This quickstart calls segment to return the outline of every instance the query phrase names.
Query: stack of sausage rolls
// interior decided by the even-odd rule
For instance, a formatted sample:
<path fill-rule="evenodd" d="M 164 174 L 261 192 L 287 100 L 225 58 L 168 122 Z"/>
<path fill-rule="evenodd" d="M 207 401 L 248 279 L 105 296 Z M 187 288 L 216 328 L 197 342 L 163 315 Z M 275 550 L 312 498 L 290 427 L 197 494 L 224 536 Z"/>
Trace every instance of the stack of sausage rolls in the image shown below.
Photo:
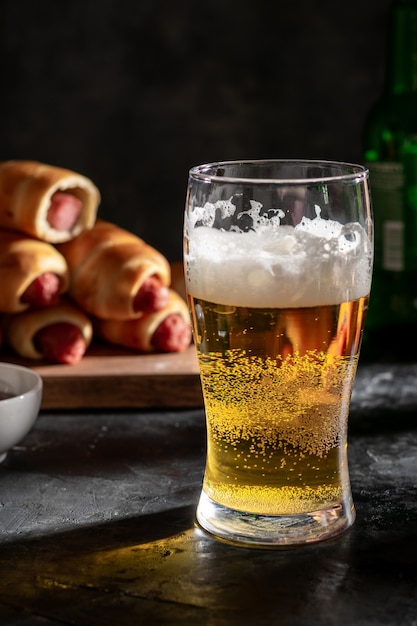
<path fill-rule="evenodd" d="M 96 218 L 101 194 L 89 178 L 68 170 L 32 161 L 8 161 L 0 164 L 0 341 L 22 357 L 35 360 L 45 359 L 58 363 L 75 364 L 82 359 L 94 336 L 102 340 L 140 352 L 181 352 L 191 344 L 191 329 L 188 308 L 183 298 L 171 288 L 170 266 L 164 256 L 135 235 L 109 222 Z"/>

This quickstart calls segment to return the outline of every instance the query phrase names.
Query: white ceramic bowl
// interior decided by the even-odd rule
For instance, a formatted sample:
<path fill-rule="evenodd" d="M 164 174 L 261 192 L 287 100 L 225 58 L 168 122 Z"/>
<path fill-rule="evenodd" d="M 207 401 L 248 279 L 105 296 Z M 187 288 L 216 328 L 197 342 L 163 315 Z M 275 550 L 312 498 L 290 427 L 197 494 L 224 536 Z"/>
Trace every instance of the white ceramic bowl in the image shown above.
<path fill-rule="evenodd" d="M 37 373 L 26 367 L 5 363 L 0 363 L 0 463 L 6 457 L 7 451 L 23 439 L 33 425 L 38 415 L 41 403 L 43 386 L 42 379 Z"/>

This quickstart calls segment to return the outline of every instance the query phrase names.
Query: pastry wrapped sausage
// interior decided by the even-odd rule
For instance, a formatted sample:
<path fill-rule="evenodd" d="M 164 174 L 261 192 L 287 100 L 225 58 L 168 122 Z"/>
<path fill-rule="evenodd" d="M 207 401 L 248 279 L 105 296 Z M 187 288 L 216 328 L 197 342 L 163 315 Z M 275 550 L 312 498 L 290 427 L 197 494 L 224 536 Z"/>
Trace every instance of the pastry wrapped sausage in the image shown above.
<path fill-rule="evenodd" d="M 22 311 L 30 307 L 42 307 L 52 305 L 58 301 L 60 295 L 66 291 L 69 285 L 69 275 L 65 258 L 50 244 L 13 231 L 0 231 L 0 311 L 9 313 Z"/>
<path fill-rule="evenodd" d="M 19 356 L 33 360 L 47 359 L 54 362 L 66 364 L 74 364 L 80 361 L 91 342 L 93 331 L 90 319 L 76 307 L 66 302 L 60 302 L 58 305 L 44 309 L 28 310 L 18 314 L 6 316 L 3 321 L 3 329 L 4 339 Z"/>
<path fill-rule="evenodd" d="M 163 309 L 169 300 L 170 267 L 165 257 L 134 234 L 104 220 L 97 220 L 93 229 L 83 232 L 80 236 L 57 247 L 66 259 L 71 276 L 69 291 L 70 295 L 81 308 L 90 315 L 105 319 L 123 320 L 138 317 L 147 312 Z"/>
<path fill-rule="evenodd" d="M 39 239 L 52 243 L 56 243 L 66 241 L 78 235 L 86 229 L 91 228 L 95 222 L 100 198 L 99 190 L 87 177 L 66 169 L 32 161 L 6 161 L 0 163 L 0 227 L 19 230 Z"/>
<path fill-rule="evenodd" d="M 169 295 L 169 303 L 164 309 L 150 314 L 145 314 L 138 318 L 127 320 L 105 320 L 96 318 L 93 322 L 95 334 L 108 342 L 126 347 L 143 353 L 156 352 L 183 352 L 191 343 L 191 329 L 190 318 L 187 305 L 181 297 L 171 289 Z"/>

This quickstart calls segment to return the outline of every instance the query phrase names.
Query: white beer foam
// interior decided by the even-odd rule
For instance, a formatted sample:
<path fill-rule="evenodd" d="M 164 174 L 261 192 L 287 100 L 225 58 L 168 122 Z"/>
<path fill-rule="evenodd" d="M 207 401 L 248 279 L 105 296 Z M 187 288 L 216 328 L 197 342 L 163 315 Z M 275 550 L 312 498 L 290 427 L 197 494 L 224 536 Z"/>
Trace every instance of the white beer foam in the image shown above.
<path fill-rule="evenodd" d="M 244 233 L 233 227 L 227 232 L 212 227 L 216 208 L 221 211 L 222 217 L 232 214 L 237 208 L 228 201 L 220 201 L 213 204 L 208 203 L 203 207 L 197 207 L 190 213 L 186 222 L 186 280 L 189 294 L 201 299 L 226 305 L 271 308 L 309 307 L 347 302 L 369 294 L 371 282 L 372 246 L 365 230 L 359 223 L 341 224 L 335 221 L 322 219 L 320 215 L 320 207 L 316 207 L 317 218 L 304 218 L 296 227 L 279 224 L 283 214 L 278 210 L 272 219 L 260 215 L 261 204 L 252 201 L 249 213 L 254 221 L 254 229 Z"/>

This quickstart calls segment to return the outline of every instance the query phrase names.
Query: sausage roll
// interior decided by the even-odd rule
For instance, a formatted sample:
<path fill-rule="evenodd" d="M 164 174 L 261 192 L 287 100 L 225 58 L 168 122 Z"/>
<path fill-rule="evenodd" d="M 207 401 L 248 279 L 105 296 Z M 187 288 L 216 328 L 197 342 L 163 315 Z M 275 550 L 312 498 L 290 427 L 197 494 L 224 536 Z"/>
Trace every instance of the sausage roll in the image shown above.
<path fill-rule="evenodd" d="M 135 319 L 125 320 L 106 320 L 95 318 L 93 322 L 94 330 L 97 336 L 110 343 L 123 346 L 143 353 L 156 352 L 182 352 L 191 344 L 191 327 L 188 307 L 182 298 L 171 289 L 169 295 L 169 304 L 163 309 L 153 313 L 145 314 Z"/>
<path fill-rule="evenodd" d="M 56 306 L 35 310 L 28 310 L 18 314 L 5 316 L 3 322 L 3 329 L 4 339 L 19 356 L 34 360 L 46 359 L 59 363 L 74 364 L 80 361 L 91 342 L 93 333 L 92 324 L 88 317 L 76 307 L 66 302 L 61 302 Z"/>
<path fill-rule="evenodd" d="M 93 228 L 82 233 L 79 237 L 57 246 L 67 261 L 70 274 L 70 294 L 79 306 L 89 314 L 105 319 L 123 320 L 138 317 L 144 313 L 159 310 L 165 307 L 169 299 L 170 267 L 165 257 L 134 234 L 104 220 L 97 220 Z"/>
<path fill-rule="evenodd" d="M 95 221 L 100 198 L 99 189 L 86 177 L 66 169 L 32 161 L 16 161 L 0 162 L 0 227 L 19 230 L 39 239 L 53 243 L 66 241 L 78 235 L 83 231 L 92 227 Z"/>
<path fill-rule="evenodd" d="M 69 275 L 65 258 L 49 243 L 34 239 L 19 233 L 5 230 L 0 232 L 0 312 L 19 312 L 31 307 L 41 307 L 56 303 L 60 295 L 66 291 L 69 285 Z"/>

